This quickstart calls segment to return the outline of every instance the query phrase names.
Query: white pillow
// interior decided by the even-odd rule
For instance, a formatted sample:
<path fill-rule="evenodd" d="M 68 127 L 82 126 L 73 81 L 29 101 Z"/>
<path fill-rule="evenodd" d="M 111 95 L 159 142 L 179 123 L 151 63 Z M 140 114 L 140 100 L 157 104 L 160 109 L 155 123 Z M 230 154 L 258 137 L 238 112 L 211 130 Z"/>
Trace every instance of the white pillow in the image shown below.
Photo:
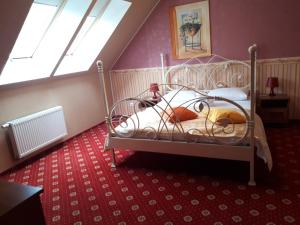
<path fill-rule="evenodd" d="M 247 100 L 247 93 L 246 93 L 240 88 L 216 88 L 218 89 L 211 90 L 208 92 L 208 96 L 212 96 L 212 97 L 216 96 L 225 98 L 231 100 L 236 101 Z"/>
<path fill-rule="evenodd" d="M 172 90 L 167 94 L 162 97 L 168 102 L 172 99 L 172 102 L 184 102 L 189 100 L 192 99 L 196 98 L 196 92 L 192 90 Z"/>

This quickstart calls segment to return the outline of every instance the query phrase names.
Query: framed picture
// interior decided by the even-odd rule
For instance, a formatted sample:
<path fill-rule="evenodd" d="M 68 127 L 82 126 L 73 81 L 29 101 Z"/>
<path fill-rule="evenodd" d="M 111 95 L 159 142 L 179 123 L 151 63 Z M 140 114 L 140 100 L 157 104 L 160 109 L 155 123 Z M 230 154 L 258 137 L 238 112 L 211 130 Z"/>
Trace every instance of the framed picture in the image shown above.
<path fill-rule="evenodd" d="M 177 6 L 170 8 L 170 24 L 173 56 L 177 59 L 182 59 L 196 57 L 211 56 L 210 22 L 209 15 L 209 0 L 205 0 L 199 2 Z"/>

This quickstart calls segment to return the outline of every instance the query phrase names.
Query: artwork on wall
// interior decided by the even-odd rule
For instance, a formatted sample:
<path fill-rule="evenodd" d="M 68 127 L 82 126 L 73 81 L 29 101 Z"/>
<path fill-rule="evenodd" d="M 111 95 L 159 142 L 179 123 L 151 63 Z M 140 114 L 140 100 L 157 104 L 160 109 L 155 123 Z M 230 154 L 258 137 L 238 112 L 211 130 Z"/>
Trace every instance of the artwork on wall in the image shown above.
<path fill-rule="evenodd" d="M 177 59 L 183 59 L 187 58 L 196 57 L 210 56 L 211 54 L 210 24 L 209 13 L 209 0 L 205 0 L 199 2 L 177 6 L 170 8 L 170 24 L 173 56 Z"/>

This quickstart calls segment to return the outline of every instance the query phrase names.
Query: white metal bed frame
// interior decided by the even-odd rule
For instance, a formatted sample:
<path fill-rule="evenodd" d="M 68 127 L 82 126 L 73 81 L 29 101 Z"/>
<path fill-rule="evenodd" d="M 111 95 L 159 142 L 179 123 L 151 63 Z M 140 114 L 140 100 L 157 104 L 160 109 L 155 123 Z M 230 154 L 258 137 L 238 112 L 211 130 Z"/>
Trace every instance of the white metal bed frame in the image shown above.
<path fill-rule="evenodd" d="M 104 96 L 106 112 L 106 121 L 108 132 L 105 142 L 104 150 L 112 152 L 112 166 L 115 167 L 116 165 L 115 148 L 127 148 L 139 151 L 154 152 L 171 154 L 192 156 L 243 161 L 249 162 L 249 180 L 248 185 L 252 186 L 256 185 L 254 176 L 255 146 L 254 128 L 256 85 L 256 51 L 257 47 L 254 43 L 248 50 L 250 55 L 250 113 L 247 113 L 241 106 L 230 100 L 219 97 L 211 97 L 203 95 L 195 100 L 193 104 L 203 102 L 209 105 L 206 100 L 212 99 L 215 100 L 222 100 L 232 104 L 239 108 L 243 113 L 246 119 L 246 124 L 247 128 L 245 134 L 239 140 L 232 143 L 224 142 L 208 143 L 184 141 L 166 140 L 162 140 L 156 135 L 149 138 L 140 138 L 135 136 L 135 131 L 128 136 L 121 135 L 114 129 L 115 115 L 113 112 L 115 108 L 120 102 L 133 101 L 140 103 L 147 104 L 142 98 L 143 93 L 137 97 L 124 99 L 114 104 L 111 110 L 109 110 L 107 95 L 108 90 L 104 79 L 103 65 L 101 61 L 97 61 L 97 65 L 100 78 L 103 83 L 104 91 Z M 120 123 L 131 117 L 125 115 L 118 118 Z M 176 122 L 173 126 L 181 126 L 180 122 Z M 172 89 L 172 84 L 167 84 L 168 89 Z M 247 138 L 247 145 L 243 144 L 246 138 Z M 166 125 L 162 118 L 162 120 L 162 126 Z M 249 65 L 242 61 L 241 64 Z M 187 88 L 185 86 L 179 85 L 183 88 Z M 166 108 L 162 109 L 165 113 Z"/>

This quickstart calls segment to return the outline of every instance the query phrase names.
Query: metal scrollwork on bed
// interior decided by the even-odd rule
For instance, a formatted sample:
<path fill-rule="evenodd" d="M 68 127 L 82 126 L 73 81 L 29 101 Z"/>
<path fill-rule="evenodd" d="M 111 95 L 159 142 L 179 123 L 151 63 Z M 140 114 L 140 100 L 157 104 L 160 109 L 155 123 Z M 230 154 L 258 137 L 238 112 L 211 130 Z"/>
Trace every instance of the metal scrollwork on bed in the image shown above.
<path fill-rule="evenodd" d="M 134 98 L 127 98 L 115 103 L 112 108 L 107 119 L 111 133 L 114 136 L 130 138 L 144 138 L 153 139 L 176 140 L 176 136 L 180 135 L 179 140 L 189 142 L 202 142 L 235 145 L 244 143 L 249 133 L 248 122 L 250 119 L 247 111 L 238 104 L 228 99 L 216 96 L 214 97 L 209 96 L 205 93 L 182 85 L 166 84 L 160 84 L 161 91 L 171 85 L 173 86 L 177 86 L 176 92 L 170 100 L 164 98 L 163 94 L 157 93 L 161 100 L 159 104 L 151 106 L 148 101 L 144 99 L 145 92 L 149 92 L 151 90 L 147 90 Z M 215 101 L 223 101 L 231 105 L 235 108 L 246 118 L 246 122 L 243 126 L 243 133 L 238 137 L 233 137 L 235 132 L 236 126 L 231 120 L 230 118 L 223 118 L 221 122 L 210 122 L 209 119 L 211 104 Z M 199 129 L 195 126 L 184 128 L 184 121 L 182 122 L 179 118 L 173 123 L 167 122 L 176 107 L 183 107 L 192 110 L 200 115 L 203 114 L 202 118 L 204 126 L 204 129 Z M 148 111 L 152 110 L 152 115 L 155 114 L 157 122 L 154 126 L 148 125 L 142 126 L 143 112 L 145 106 L 142 110 L 138 107 L 141 105 L 146 106 Z M 193 91 L 199 96 L 182 102 L 173 107 L 173 100 L 185 90 Z M 132 115 L 118 115 L 116 112 L 118 107 L 123 104 L 127 104 L 131 106 L 132 110 Z M 122 132 L 119 130 L 125 130 L 128 132 Z"/>
<path fill-rule="evenodd" d="M 238 87 L 246 89 L 250 87 L 250 65 L 247 63 L 242 61 L 234 60 L 227 59 L 221 56 L 213 55 L 206 63 L 197 58 L 190 59 L 184 63 L 179 65 L 173 66 L 168 69 L 165 74 L 165 84 L 171 84 L 167 86 L 168 90 L 173 90 L 172 84 L 180 84 L 198 90 L 208 90 L 223 87 Z"/>

